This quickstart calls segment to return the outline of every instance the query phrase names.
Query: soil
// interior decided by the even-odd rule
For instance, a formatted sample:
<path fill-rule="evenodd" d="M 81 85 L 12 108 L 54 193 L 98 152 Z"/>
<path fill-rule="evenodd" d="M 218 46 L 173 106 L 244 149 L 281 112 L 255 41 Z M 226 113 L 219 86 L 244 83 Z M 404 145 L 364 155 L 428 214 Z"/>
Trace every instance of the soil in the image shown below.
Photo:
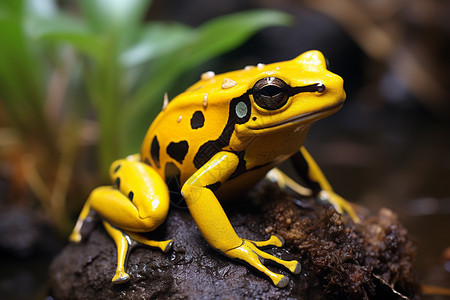
<path fill-rule="evenodd" d="M 130 283 L 114 286 L 111 282 L 116 266 L 116 250 L 114 244 L 98 221 L 94 221 L 83 228 L 85 239 L 81 244 L 69 244 L 54 260 L 50 268 L 51 295 L 56 299 L 151 299 L 155 298 L 184 299 L 214 298 L 225 299 L 255 298 L 262 299 L 287 298 L 312 299 L 417 299 L 420 295 L 420 286 L 413 265 L 416 250 L 405 229 L 398 221 L 396 215 L 387 209 L 382 209 L 375 214 L 370 214 L 362 208 L 357 209 L 362 223 L 354 224 L 347 216 L 338 214 L 330 205 L 317 203 L 314 199 L 296 199 L 289 193 L 280 191 L 271 184 L 267 183 L 261 185 L 245 198 L 224 207 L 231 222 L 239 235 L 248 239 L 262 240 L 275 233 L 285 238 L 285 247 L 268 249 L 270 253 L 283 259 L 298 259 L 302 265 L 302 273 L 295 275 L 273 265 L 269 268 L 290 277 L 289 285 L 282 289 L 273 286 L 269 280 L 250 268 L 230 260 L 212 249 L 202 237 L 187 209 L 172 208 L 165 223 L 155 232 L 148 234 L 153 239 L 174 239 L 174 247 L 167 254 L 155 249 L 140 247 L 133 250 L 127 263 L 127 271 L 131 277 Z"/>

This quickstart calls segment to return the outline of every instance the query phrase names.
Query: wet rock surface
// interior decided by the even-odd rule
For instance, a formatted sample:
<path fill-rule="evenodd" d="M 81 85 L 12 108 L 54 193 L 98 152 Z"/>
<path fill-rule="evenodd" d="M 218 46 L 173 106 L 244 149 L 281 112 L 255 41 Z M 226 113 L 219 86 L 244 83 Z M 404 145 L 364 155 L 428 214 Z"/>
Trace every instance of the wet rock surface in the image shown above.
<path fill-rule="evenodd" d="M 174 238 L 174 248 L 167 253 L 141 246 L 133 250 L 126 265 L 131 278 L 129 283 L 117 286 L 110 283 L 116 268 L 116 250 L 113 242 L 106 233 L 102 226 L 94 226 L 81 244 L 69 244 L 53 262 L 50 268 L 51 294 L 55 299 L 86 299 L 90 298 L 143 299 L 159 298 L 182 299 L 214 298 L 225 299 L 256 298 L 264 299 L 283 298 L 376 299 L 380 298 L 387 299 L 418 298 L 419 284 L 412 265 L 415 249 L 405 230 L 391 211 L 383 209 L 373 216 L 361 211 L 362 223 L 354 225 L 346 216 L 339 215 L 330 206 L 317 203 L 313 200 L 305 199 L 300 201 L 266 183 L 257 189 L 243 201 L 224 208 L 238 234 L 245 238 L 262 240 L 275 233 L 285 237 L 286 243 L 285 247 L 268 249 L 270 253 L 284 259 L 298 259 L 302 265 L 301 274 L 294 275 L 274 265 L 269 268 L 289 276 L 290 282 L 286 288 L 280 289 L 273 286 L 270 281 L 252 269 L 232 261 L 212 249 L 202 237 L 187 209 L 172 209 L 165 223 L 155 232 L 148 235 L 154 239 Z M 92 221 L 91 226 L 100 223 Z"/>

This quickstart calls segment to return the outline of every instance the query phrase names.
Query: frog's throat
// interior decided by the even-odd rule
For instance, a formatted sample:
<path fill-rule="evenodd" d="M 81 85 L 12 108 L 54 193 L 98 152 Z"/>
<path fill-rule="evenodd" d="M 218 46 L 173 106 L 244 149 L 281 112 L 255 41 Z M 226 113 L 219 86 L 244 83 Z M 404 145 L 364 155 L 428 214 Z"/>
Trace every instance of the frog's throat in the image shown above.
<path fill-rule="evenodd" d="M 263 130 L 281 126 L 286 125 L 291 125 L 300 123 L 309 123 L 324 117 L 327 115 L 330 115 L 339 110 L 343 105 L 343 101 L 336 104 L 316 111 L 310 112 L 284 120 L 280 122 L 272 124 L 262 127 L 256 127 L 248 126 L 248 129 L 253 130 Z"/>

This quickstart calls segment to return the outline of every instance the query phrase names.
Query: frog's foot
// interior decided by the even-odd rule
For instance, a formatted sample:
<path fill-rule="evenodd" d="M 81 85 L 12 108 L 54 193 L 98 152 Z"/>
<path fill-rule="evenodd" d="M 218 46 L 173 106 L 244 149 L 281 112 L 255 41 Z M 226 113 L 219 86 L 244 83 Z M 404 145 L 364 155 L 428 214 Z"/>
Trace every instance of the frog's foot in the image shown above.
<path fill-rule="evenodd" d="M 156 248 L 159 248 L 162 252 L 166 253 L 167 252 L 172 248 L 173 244 L 173 240 L 171 239 L 164 241 L 159 241 L 151 240 L 137 233 L 133 232 L 126 231 L 126 233 L 130 238 L 139 243 L 145 245 Z"/>
<path fill-rule="evenodd" d="M 324 201 L 328 202 L 333 205 L 337 212 L 341 213 L 347 213 L 350 217 L 355 223 L 359 223 L 361 221 L 360 220 L 355 211 L 350 203 L 343 198 L 337 194 L 331 191 L 327 191 L 323 190 L 318 194 L 318 198 L 322 201 Z"/>
<path fill-rule="evenodd" d="M 238 247 L 227 251 L 224 254 L 231 258 L 244 261 L 271 279 L 274 285 L 281 288 L 286 286 L 289 282 L 289 279 L 285 276 L 271 271 L 262 264 L 266 261 L 271 261 L 283 266 L 293 273 L 298 274 L 301 270 L 301 266 L 299 262 L 294 260 L 290 261 L 282 260 L 259 249 L 258 247 L 273 246 L 282 246 L 285 242 L 277 236 L 272 236 L 268 241 L 252 241 L 244 239 L 242 244 Z"/>
<path fill-rule="evenodd" d="M 272 168 L 266 175 L 266 177 L 269 181 L 274 182 L 280 187 L 278 188 L 285 190 L 285 189 L 289 189 L 298 194 L 305 197 L 310 196 L 312 196 L 312 190 L 301 185 L 296 182 L 284 173 L 279 169 L 277 168 Z"/>
<path fill-rule="evenodd" d="M 69 236 L 69 241 L 72 242 L 77 243 L 81 242 L 82 238 L 83 238 L 81 234 L 81 230 L 83 226 L 83 224 L 87 221 L 91 221 L 91 217 L 87 216 L 87 217 L 80 216 L 76 223 L 76 224 L 72 232 Z"/>
<path fill-rule="evenodd" d="M 69 237 L 69 241 L 76 243 L 79 243 L 82 239 L 81 230 L 85 221 L 90 221 L 91 219 L 91 215 L 90 217 L 91 211 L 91 204 L 89 199 L 88 199 L 82 209 L 72 232 Z"/>
<path fill-rule="evenodd" d="M 298 261 L 294 260 L 290 261 L 285 261 L 277 258 L 260 250 L 258 250 L 262 252 L 262 258 L 273 261 L 274 262 L 285 267 L 286 268 L 291 272 L 295 274 L 299 274 L 301 270 L 301 265 Z M 272 235 L 268 240 L 264 241 L 253 241 L 245 239 L 243 240 L 249 242 L 255 245 L 256 247 L 261 248 L 269 246 L 273 246 L 280 247 L 284 246 L 285 242 L 283 238 L 277 235 Z M 263 256 L 266 255 L 267 257 Z"/>
<path fill-rule="evenodd" d="M 111 281 L 112 281 L 113 284 L 122 284 L 127 282 L 130 281 L 130 276 L 122 269 L 117 269 L 115 274 Z"/>
<path fill-rule="evenodd" d="M 82 239 L 82 237 L 79 231 L 75 231 L 75 230 L 70 234 L 69 239 L 69 241 L 75 243 L 79 243 Z"/>
<path fill-rule="evenodd" d="M 115 242 L 117 250 L 117 265 L 115 274 L 112 280 L 112 284 L 120 284 L 128 282 L 130 280 L 130 276 L 125 272 L 125 264 L 132 248 L 141 244 L 161 249 L 164 253 L 170 250 L 173 244 L 173 240 L 160 241 L 156 241 L 150 240 L 142 235 L 135 232 L 121 230 L 113 226 L 107 221 L 103 221 L 103 224 L 106 230 Z"/>

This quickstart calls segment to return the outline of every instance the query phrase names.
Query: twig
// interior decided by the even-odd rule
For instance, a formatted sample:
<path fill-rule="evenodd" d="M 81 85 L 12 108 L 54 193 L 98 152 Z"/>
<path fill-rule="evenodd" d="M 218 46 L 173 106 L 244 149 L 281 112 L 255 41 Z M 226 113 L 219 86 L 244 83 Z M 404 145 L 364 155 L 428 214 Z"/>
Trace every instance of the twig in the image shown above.
<path fill-rule="evenodd" d="M 22 156 L 21 165 L 22 170 L 26 182 L 43 207 L 47 212 L 51 211 L 50 195 L 51 195 L 49 188 L 45 184 L 41 177 L 37 171 L 34 158 L 31 154 L 27 154 Z"/>

